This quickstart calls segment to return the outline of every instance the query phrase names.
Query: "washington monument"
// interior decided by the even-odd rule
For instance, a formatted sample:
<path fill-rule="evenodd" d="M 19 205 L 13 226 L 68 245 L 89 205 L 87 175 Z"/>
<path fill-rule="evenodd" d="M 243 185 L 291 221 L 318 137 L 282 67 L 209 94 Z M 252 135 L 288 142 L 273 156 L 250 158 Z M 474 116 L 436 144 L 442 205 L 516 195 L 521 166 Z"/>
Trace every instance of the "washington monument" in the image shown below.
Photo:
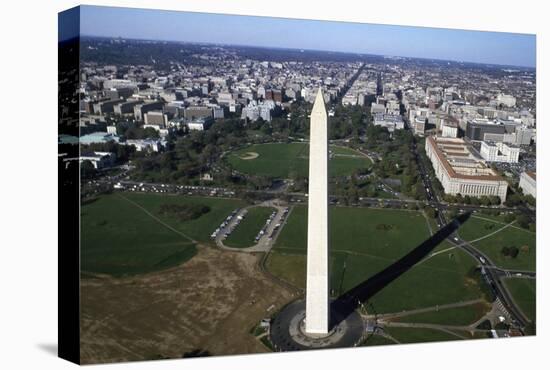
<path fill-rule="evenodd" d="M 328 218 L 328 130 L 327 115 L 322 90 L 319 88 L 311 113 L 310 126 L 309 175 L 307 257 L 306 313 L 305 320 L 305 332 L 313 334 L 327 334 L 330 328 L 329 275 L 329 244 L 328 237 L 329 233 Z"/>

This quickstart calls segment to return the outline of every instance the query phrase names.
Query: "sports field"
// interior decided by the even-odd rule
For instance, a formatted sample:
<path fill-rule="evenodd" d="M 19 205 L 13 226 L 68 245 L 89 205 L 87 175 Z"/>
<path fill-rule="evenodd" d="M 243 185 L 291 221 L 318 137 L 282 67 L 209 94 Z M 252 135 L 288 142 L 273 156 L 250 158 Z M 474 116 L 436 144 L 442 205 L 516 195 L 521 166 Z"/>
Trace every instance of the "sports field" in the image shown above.
<path fill-rule="evenodd" d="M 228 162 L 237 171 L 248 174 L 265 176 L 269 176 L 277 178 L 289 178 L 292 173 L 304 177 L 308 177 L 308 155 L 309 145 L 305 143 L 271 143 L 267 144 L 258 144 L 247 147 L 234 152 L 228 155 Z M 369 168 L 372 164 L 370 159 L 351 149 L 343 147 L 331 146 L 330 149 L 332 153 L 329 164 L 330 176 L 342 176 L 351 174 L 355 170 L 363 168 Z"/>
<path fill-rule="evenodd" d="M 531 279 L 508 278 L 503 281 L 510 292 L 514 300 L 519 306 L 522 311 L 530 321 L 535 322 L 536 320 L 536 281 Z"/>
<path fill-rule="evenodd" d="M 255 243 L 254 239 L 265 224 L 265 223 L 269 216 L 275 209 L 271 207 L 251 207 L 245 217 L 224 242 L 225 245 L 235 248 L 245 248 L 253 246 Z"/>
<path fill-rule="evenodd" d="M 473 242 L 472 245 L 484 252 L 498 266 L 504 268 L 523 270 L 534 271 L 536 266 L 536 237 L 535 233 L 521 228 L 514 224 L 502 229 L 506 224 L 500 217 L 488 216 L 484 215 L 482 216 L 473 216 L 469 218 L 459 231 L 460 236 L 467 241 L 473 241 L 482 238 L 481 240 Z M 514 258 L 505 256 L 501 253 L 502 247 L 515 247 L 519 249 L 519 254 Z"/>
<path fill-rule="evenodd" d="M 429 238 L 429 234 L 425 219 L 420 212 L 397 210 L 385 210 L 361 208 L 333 207 L 331 211 L 331 288 L 335 297 L 356 286 L 392 264 Z M 441 253 L 427 258 L 413 267 L 373 296 L 369 301 L 372 309 L 379 313 L 386 312 L 395 312 L 480 298 L 481 294 L 477 283 L 467 277 L 467 272 L 476 262 L 462 251 L 455 249 L 445 250 L 451 247 L 450 243 L 444 242 L 433 251 Z M 267 263 L 271 272 L 300 287 L 305 287 L 305 265 L 307 208 L 302 206 L 295 206 L 291 212 L 287 222 L 278 238 L 274 249 Z"/>
<path fill-rule="evenodd" d="M 160 270 L 181 264 L 194 256 L 196 252 L 195 242 L 208 242 L 211 233 L 232 210 L 245 204 L 241 201 L 206 198 L 197 198 L 151 194 L 118 193 L 101 196 L 91 203 L 81 206 L 81 264 L 83 272 L 102 273 L 118 276 L 144 273 Z M 197 204 L 209 206 L 210 211 L 195 219 L 183 222 L 176 218 L 160 214 L 159 210 L 161 206 L 167 204 Z"/>

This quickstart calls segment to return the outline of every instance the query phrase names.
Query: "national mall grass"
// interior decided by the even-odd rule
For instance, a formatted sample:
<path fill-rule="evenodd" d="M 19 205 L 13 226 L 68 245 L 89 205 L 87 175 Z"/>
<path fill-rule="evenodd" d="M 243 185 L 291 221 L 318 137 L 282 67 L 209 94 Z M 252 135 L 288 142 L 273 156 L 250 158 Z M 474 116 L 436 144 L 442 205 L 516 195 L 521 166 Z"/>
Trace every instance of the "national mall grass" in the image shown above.
<path fill-rule="evenodd" d="M 506 223 L 498 218 L 484 215 L 470 217 L 459 231 L 460 236 L 467 241 L 471 241 L 484 238 L 471 244 L 475 247 L 478 248 L 483 252 L 498 266 L 503 268 L 534 271 L 536 266 L 536 236 L 534 232 L 521 228 L 514 224 L 506 227 Z M 514 258 L 502 255 L 501 251 L 504 246 L 511 247 L 515 247 L 519 249 L 519 254 Z"/>
<path fill-rule="evenodd" d="M 474 323 L 484 316 L 491 309 L 491 305 L 486 302 L 480 302 L 460 307 L 446 308 L 428 312 L 414 314 L 400 317 L 391 321 L 396 321 L 410 323 L 421 323 L 447 325 L 466 326 Z"/>
<path fill-rule="evenodd" d="M 331 211 L 331 287 L 333 296 L 337 296 L 363 282 L 402 257 L 430 237 L 425 219 L 420 212 L 397 210 L 333 207 Z M 426 260 L 419 263 L 376 294 L 368 301 L 372 309 L 379 313 L 386 312 L 395 312 L 480 298 L 482 295 L 476 282 L 467 277 L 468 272 L 477 262 L 457 248 L 432 256 L 426 256 Z M 305 266 L 307 209 L 302 206 L 295 206 L 290 214 L 288 220 L 279 237 L 267 263 L 270 271 L 288 281 L 303 288 L 305 284 Z M 445 241 L 435 248 L 433 252 L 439 252 L 452 246 Z"/>
<path fill-rule="evenodd" d="M 530 321 L 535 322 L 536 320 L 536 282 L 534 279 L 516 278 L 509 278 L 504 281 L 506 286 L 512 295 L 514 300 L 519 306 L 522 311 Z"/>
<path fill-rule="evenodd" d="M 243 173 L 255 175 L 270 176 L 276 178 L 289 178 L 293 173 L 299 176 L 308 177 L 308 152 L 309 146 L 305 143 L 271 143 L 269 144 L 260 144 L 252 145 L 229 154 L 228 159 L 229 164 L 236 170 Z M 329 148 L 333 153 L 330 162 L 330 176 L 342 176 L 352 174 L 354 170 L 361 169 L 365 169 L 371 167 L 372 163 L 369 158 L 354 150 L 342 147 L 332 146 Z M 253 159 L 247 159 L 247 153 L 255 153 L 259 155 Z"/>
<path fill-rule="evenodd" d="M 81 247 L 81 264 L 83 272 L 102 273 L 118 276 L 145 273 L 175 266 L 195 256 L 195 241 L 208 243 L 210 234 L 235 208 L 244 206 L 244 202 L 237 200 L 187 197 L 167 195 L 123 193 L 116 193 L 102 196 L 82 206 Z M 210 207 L 210 211 L 196 219 L 183 222 L 173 217 L 159 215 L 159 206 L 166 204 L 202 204 Z"/>

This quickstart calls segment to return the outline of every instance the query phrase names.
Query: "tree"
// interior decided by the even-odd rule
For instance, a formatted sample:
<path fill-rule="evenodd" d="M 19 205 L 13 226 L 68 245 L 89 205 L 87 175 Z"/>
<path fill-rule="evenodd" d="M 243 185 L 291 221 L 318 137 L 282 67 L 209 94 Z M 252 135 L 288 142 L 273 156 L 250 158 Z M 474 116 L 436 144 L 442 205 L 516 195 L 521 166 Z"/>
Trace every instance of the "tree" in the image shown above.
<path fill-rule="evenodd" d="M 528 229 L 530 221 L 528 217 L 527 216 L 522 214 L 523 215 L 519 215 L 516 219 L 517 223 L 520 227 Z"/>
<path fill-rule="evenodd" d="M 437 214 L 437 212 L 434 208 L 430 206 L 426 206 L 424 209 L 425 212 L 428 217 L 432 218 L 436 218 Z"/>
<path fill-rule="evenodd" d="M 511 213 L 509 213 L 504 216 L 504 220 L 506 223 L 510 223 L 514 221 L 516 218 L 515 214 Z"/>
<path fill-rule="evenodd" d="M 350 188 L 348 192 L 348 196 L 350 203 L 354 204 L 358 203 L 359 199 L 358 198 L 358 193 L 356 188 L 352 187 L 353 188 Z"/>

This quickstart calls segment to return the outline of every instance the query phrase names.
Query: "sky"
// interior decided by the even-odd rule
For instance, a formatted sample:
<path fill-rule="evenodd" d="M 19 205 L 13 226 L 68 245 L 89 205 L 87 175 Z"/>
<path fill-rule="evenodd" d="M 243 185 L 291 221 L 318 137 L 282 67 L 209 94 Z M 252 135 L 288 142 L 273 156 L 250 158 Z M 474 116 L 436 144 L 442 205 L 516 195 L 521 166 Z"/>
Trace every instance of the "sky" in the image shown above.
<path fill-rule="evenodd" d="M 208 43 L 218 43 L 253 46 L 324 50 L 394 56 L 412 57 L 519 66 L 536 67 L 536 42 L 535 35 L 498 32 L 491 32 L 357 23 L 227 15 L 173 11 L 89 6 L 81 6 L 80 35 L 175 41 Z"/>

